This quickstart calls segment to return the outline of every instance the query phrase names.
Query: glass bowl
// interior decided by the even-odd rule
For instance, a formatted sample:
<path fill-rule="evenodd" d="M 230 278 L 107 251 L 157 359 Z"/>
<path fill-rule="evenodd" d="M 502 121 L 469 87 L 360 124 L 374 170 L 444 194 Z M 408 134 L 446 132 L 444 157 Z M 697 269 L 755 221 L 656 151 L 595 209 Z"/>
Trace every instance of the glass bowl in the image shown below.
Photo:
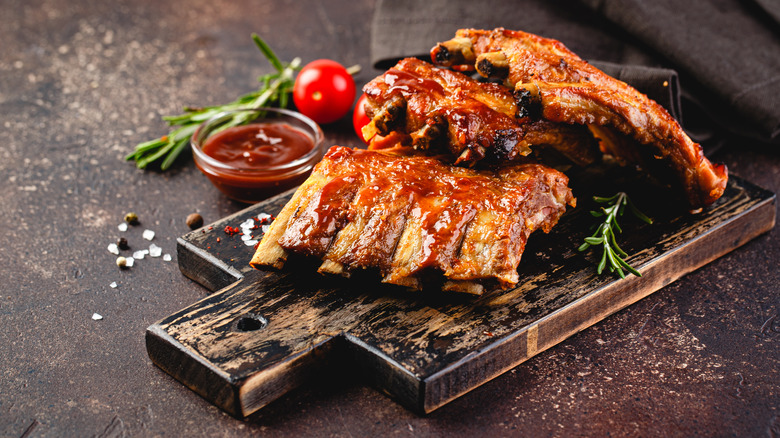
<path fill-rule="evenodd" d="M 324 138 L 321 128 L 313 121 L 300 113 L 276 108 L 260 108 L 231 110 L 221 113 L 200 125 L 192 135 L 191 144 L 195 164 L 221 192 L 231 199 L 246 203 L 254 203 L 299 185 L 308 177 L 315 164 L 320 161 L 324 153 Z M 288 133 L 290 137 L 272 138 L 272 144 L 259 146 L 263 149 L 263 159 L 251 159 L 238 157 L 239 162 L 230 159 L 214 149 L 229 136 L 241 132 L 264 132 L 264 130 L 282 131 Z M 243 157 L 256 156 L 250 146 L 243 145 Z M 295 148 L 290 144 L 311 141 L 311 146 Z M 247 122 L 233 127 L 233 120 L 241 120 Z M 285 138 L 294 140 L 283 142 Z"/>

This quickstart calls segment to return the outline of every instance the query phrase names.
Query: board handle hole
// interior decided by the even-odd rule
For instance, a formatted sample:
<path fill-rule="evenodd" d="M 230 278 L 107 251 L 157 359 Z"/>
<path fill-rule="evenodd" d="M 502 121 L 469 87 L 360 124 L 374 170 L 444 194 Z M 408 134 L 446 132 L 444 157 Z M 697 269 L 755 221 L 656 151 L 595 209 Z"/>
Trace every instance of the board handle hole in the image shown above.
<path fill-rule="evenodd" d="M 264 317 L 260 315 L 252 314 L 247 314 L 247 315 L 240 317 L 237 322 L 236 327 L 238 331 L 246 332 L 259 330 L 264 328 L 268 325 L 268 320 Z"/>

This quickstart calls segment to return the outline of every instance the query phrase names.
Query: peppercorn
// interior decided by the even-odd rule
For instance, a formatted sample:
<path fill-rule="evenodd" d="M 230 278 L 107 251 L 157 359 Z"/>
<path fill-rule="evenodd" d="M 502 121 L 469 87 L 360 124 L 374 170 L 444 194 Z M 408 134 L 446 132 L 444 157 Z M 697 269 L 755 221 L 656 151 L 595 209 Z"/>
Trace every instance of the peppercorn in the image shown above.
<path fill-rule="evenodd" d="M 129 212 L 131 213 L 127 213 L 124 217 L 124 220 L 129 224 L 134 225 L 138 224 L 139 220 L 138 215 L 133 212 Z"/>
<path fill-rule="evenodd" d="M 127 259 L 124 257 L 121 256 L 116 259 L 116 263 L 119 268 L 126 268 L 127 266 Z"/>
<path fill-rule="evenodd" d="M 193 213 L 189 215 L 188 215 L 186 219 L 186 223 L 189 228 L 191 229 L 195 229 L 200 228 L 203 224 L 203 219 L 201 215 L 197 213 Z"/>
<path fill-rule="evenodd" d="M 117 241 L 117 245 L 119 249 L 125 250 L 129 248 L 128 242 L 126 238 L 122 237 L 120 237 Z"/>

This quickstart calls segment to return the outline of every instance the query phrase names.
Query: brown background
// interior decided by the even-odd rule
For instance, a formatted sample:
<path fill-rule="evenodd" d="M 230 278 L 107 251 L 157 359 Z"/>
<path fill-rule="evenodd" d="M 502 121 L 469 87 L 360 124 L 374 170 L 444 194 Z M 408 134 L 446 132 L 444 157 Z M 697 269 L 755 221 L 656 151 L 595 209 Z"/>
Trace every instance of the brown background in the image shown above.
<path fill-rule="evenodd" d="M 0 436 L 240 436 L 260 433 L 274 436 L 459 435 L 634 435 L 779 436 L 780 288 L 780 233 L 777 229 L 525 363 L 428 416 L 419 417 L 347 375 L 330 376 L 289 394 L 243 422 L 229 417 L 152 365 L 144 348 L 145 327 L 205 296 L 205 289 L 182 276 L 176 267 L 175 238 L 188 231 L 183 218 L 197 210 L 209 223 L 244 207 L 221 196 L 186 158 L 168 172 L 140 171 L 121 159 L 136 144 L 167 132 L 159 116 L 177 113 L 183 105 L 222 104 L 255 87 L 254 77 L 271 70 L 248 36 L 260 33 L 285 61 L 299 55 L 306 62 L 323 56 L 365 68 L 356 78 L 359 87 L 379 73 L 369 67 L 369 39 L 373 2 L 279 2 L 139 1 L 102 2 L 4 1 L 0 7 L 0 219 L 6 228 L 0 250 Z M 776 193 L 780 185 L 780 156 L 768 147 L 732 139 L 713 159 L 728 164 L 730 171 Z M 127 271 L 119 271 L 106 247 L 120 235 L 116 227 L 127 211 L 137 211 L 143 223 L 124 234 L 136 249 L 149 244 L 139 236 L 145 227 L 157 232 L 154 242 L 175 257 L 172 262 L 146 258 Z M 349 119 L 324 127 L 328 143 L 358 146 Z M 93 322 L 93 311 L 105 317 Z"/>

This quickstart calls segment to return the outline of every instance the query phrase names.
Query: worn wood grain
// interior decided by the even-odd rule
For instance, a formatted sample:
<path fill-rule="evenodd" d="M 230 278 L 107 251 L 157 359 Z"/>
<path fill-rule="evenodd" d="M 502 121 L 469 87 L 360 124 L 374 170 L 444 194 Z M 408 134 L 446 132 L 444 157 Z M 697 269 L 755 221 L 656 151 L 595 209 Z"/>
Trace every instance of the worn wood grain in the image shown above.
<path fill-rule="evenodd" d="M 428 413 L 683 276 L 772 228 L 775 221 L 775 195 L 734 177 L 723 198 L 700 214 L 675 214 L 681 210 L 638 181 L 631 186 L 636 201 L 657 220 L 652 226 L 623 218 L 622 246 L 631 256 L 627 261 L 644 273 L 642 277 L 615 278 L 595 275 L 595 254 L 576 252 L 592 221 L 587 212 L 590 193 L 604 194 L 603 178 L 594 183 L 587 174 L 571 181 L 581 200 L 580 207 L 564 216 L 552 234 L 532 236 L 520 265 L 521 283 L 513 290 L 489 293 L 479 298 L 428 291 L 417 293 L 381 284 L 371 272 L 345 279 L 317 275 L 315 262 L 295 259 L 279 272 L 256 272 L 247 265 L 253 250 L 222 231 L 226 225 L 234 226 L 262 212 L 276 214 L 292 195 L 288 192 L 179 238 L 179 261 L 182 272 L 210 289 L 220 291 L 147 328 L 147 350 L 155 364 L 221 408 L 237 417 L 247 416 L 333 364 L 348 363 L 357 367 L 371 384 L 405 406 L 419 413 Z"/>

